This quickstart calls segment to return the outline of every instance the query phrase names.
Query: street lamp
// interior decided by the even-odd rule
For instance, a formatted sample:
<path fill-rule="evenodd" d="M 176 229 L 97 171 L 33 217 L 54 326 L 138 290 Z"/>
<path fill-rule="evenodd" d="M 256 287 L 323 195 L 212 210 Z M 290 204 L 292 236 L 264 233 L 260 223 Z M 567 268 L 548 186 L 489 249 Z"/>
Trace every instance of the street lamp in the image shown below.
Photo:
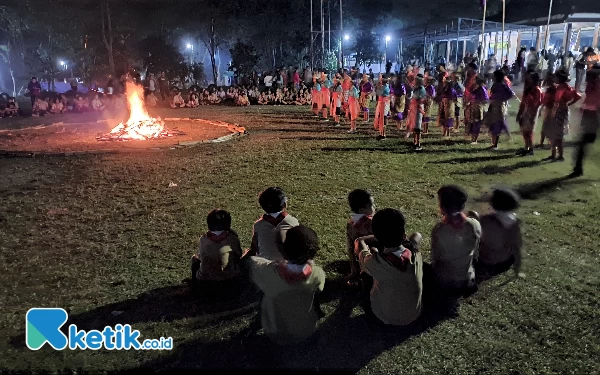
<path fill-rule="evenodd" d="M 348 41 L 350 38 L 351 37 L 347 34 L 344 35 L 344 40 Z"/>

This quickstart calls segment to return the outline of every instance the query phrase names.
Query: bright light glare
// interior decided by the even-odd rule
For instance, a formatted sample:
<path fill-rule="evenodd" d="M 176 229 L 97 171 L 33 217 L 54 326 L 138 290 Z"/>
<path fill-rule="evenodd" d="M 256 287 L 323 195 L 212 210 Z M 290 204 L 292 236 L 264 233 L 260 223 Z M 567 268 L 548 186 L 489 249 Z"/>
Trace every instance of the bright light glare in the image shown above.
<path fill-rule="evenodd" d="M 61 66 L 62 65 L 65 65 L 65 62 L 64 61 L 60 61 Z"/>
<path fill-rule="evenodd" d="M 345 40 L 349 40 L 350 38 L 350 37 L 347 33 L 344 37 Z"/>
<path fill-rule="evenodd" d="M 194 46 L 193 45 L 188 43 L 187 46 L 188 49 L 190 49 Z"/>
<path fill-rule="evenodd" d="M 391 39 L 391 38 L 389 35 L 385 37 L 386 42 L 387 41 L 390 41 Z"/>

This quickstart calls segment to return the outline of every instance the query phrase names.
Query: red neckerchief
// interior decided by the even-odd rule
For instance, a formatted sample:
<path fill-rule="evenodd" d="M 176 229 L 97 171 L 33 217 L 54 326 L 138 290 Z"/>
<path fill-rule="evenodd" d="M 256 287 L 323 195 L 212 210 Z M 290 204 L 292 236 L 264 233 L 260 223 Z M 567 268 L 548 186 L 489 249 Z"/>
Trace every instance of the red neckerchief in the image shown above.
<path fill-rule="evenodd" d="M 300 282 L 307 280 L 312 273 L 312 267 L 310 263 L 305 264 L 301 273 L 291 271 L 287 266 L 287 262 L 278 262 L 276 265 L 276 269 L 278 273 L 288 284 L 292 284 Z"/>
<path fill-rule="evenodd" d="M 221 234 L 217 235 L 210 231 L 208 231 L 206 235 L 206 237 L 210 240 L 215 243 L 219 243 L 226 239 L 229 234 L 229 232 L 227 231 L 223 231 Z"/>
<path fill-rule="evenodd" d="M 265 214 L 263 215 L 263 219 L 274 226 L 276 226 L 280 224 L 288 214 L 286 211 L 282 212 L 276 217 L 274 217 L 269 214 Z"/>
<path fill-rule="evenodd" d="M 445 215 L 443 219 L 443 222 L 449 224 L 454 228 L 457 229 L 461 229 L 464 224 L 465 223 L 467 218 L 465 214 L 461 212 L 459 215 Z"/>
<path fill-rule="evenodd" d="M 372 216 L 370 215 L 363 215 L 358 221 L 353 224 L 353 227 L 357 230 L 359 230 L 372 220 Z"/>
<path fill-rule="evenodd" d="M 393 266 L 398 269 L 402 271 L 406 270 L 406 265 L 410 263 L 412 257 L 412 253 L 409 249 L 405 248 L 404 249 L 399 257 L 391 252 L 382 254 L 383 259 L 384 259 Z"/>

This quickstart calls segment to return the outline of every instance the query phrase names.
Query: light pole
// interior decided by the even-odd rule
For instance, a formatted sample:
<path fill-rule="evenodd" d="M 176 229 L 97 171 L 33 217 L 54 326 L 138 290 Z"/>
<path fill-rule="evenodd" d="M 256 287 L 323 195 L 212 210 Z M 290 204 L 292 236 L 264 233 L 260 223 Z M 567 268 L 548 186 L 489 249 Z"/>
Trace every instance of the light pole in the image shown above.
<path fill-rule="evenodd" d="M 388 34 L 385 38 L 385 57 L 384 61 L 387 68 L 387 49 L 388 43 L 391 39 L 391 38 Z"/>
<path fill-rule="evenodd" d="M 342 63 L 342 72 L 345 66 L 345 57 L 343 51 L 343 42 L 341 39 L 340 44 L 341 49 L 342 53 L 341 51 Z M 345 34 L 343 38 L 343 40 L 347 42 L 350 40 L 350 36 L 347 34 Z"/>

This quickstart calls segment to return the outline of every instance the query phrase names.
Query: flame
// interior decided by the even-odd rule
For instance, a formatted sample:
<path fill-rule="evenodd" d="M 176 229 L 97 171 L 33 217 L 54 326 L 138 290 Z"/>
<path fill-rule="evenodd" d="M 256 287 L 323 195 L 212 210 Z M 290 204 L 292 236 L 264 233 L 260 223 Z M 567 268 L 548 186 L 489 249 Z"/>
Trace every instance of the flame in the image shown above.
<path fill-rule="evenodd" d="M 143 88 L 127 81 L 126 88 L 126 94 L 130 116 L 126 123 L 122 122 L 110 131 L 110 135 L 115 138 L 125 140 L 144 140 L 166 136 L 164 122 L 159 118 L 154 118 L 150 117 L 146 109 L 144 102 Z"/>

